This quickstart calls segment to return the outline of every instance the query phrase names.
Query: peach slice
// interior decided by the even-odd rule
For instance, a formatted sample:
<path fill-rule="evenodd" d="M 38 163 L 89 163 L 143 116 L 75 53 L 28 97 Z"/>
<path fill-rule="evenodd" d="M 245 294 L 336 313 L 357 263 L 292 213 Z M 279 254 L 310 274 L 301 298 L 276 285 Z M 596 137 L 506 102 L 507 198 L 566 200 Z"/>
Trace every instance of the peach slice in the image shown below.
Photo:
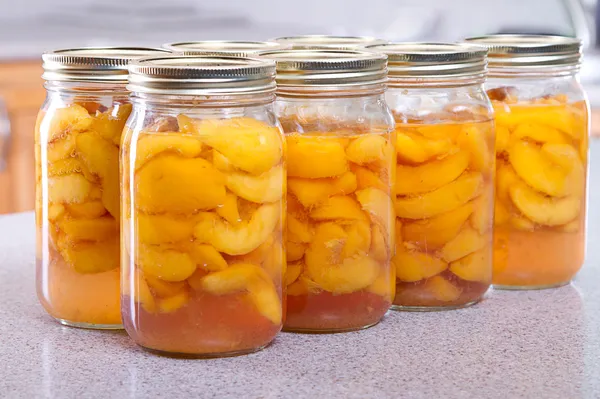
<path fill-rule="evenodd" d="M 155 156 L 166 152 L 179 155 L 185 158 L 193 158 L 198 156 L 202 150 L 202 143 L 198 138 L 194 137 L 184 136 L 179 133 L 156 133 L 152 134 L 143 135 L 137 142 L 135 157 L 135 169 L 138 169 Z"/>
<path fill-rule="evenodd" d="M 303 221 L 291 214 L 287 214 L 287 237 L 288 241 L 299 243 L 308 243 L 311 241 L 314 234 L 313 228 L 311 226 L 308 222 Z"/>
<path fill-rule="evenodd" d="M 165 154 L 152 160 L 138 172 L 135 181 L 135 196 L 137 208 L 150 213 L 160 213 L 169 212 L 189 214 L 199 210 L 213 209 L 224 203 L 226 195 L 225 186 L 225 177 L 212 164 L 202 158 L 186 159 L 173 155 Z"/>
<path fill-rule="evenodd" d="M 422 163 L 428 160 L 451 152 L 455 147 L 449 139 L 431 140 L 414 134 L 405 130 L 401 130 L 397 129 L 396 149 L 399 162 L 405 162 L 411 164 L 417 164 Z"/>
<path fill-rule="evenodd" d="M 536 226 L 536 224 L 524 216 L 523 215 L 513 214 L 510 218 L 510 224 L 513 228 L 518 230 L 531 232 L 535 230 Z"/>
<path fill-rule="evenodd" d="M 231 172 L 226 175 L 226 185 L 228 189 L 238 196 L 247 200 L 258 203 L 273 202 L 280 200 L 283 196 L 283 192 L 285 176 L 284 170 L 282 166 L 278 166 L 258 176 L 241 173 Z"/>
<path fill-rule="evenodd" d="M 93 200 L 79 204 L 75 204 L 77 203 L 67 205 L 68 210 L 74 217 L 81 218 L 86 218 L 91 219 L 99 217 L 105 215 L 107 211 L 101 201 L 97 200 Z"/>
<path fill-rule="evenodd" d="M 494 207 L 494 224 L 497 226 L 502 225 L 509 221 L 510 217 L 510 211 L 506 206 L 506 205 L 502 203 L 498 197 L 497 196 L 496 201 Z"/>
<path fill-rule="evenodd" d="M 53 162 L 72 157 L 74 155 L 76 147 L 76 135 L 70 135 L 66 137 L 48 144 L 47 149 L 47 158 L 49 162 Z"/>
<path fill-rule="evenodd" d="M 158 246 L 140 244 L 137 249 L 137 257 L 136 262 L 146 276 L 147 275 L 171 282 L 176 282 L 185 280 L 193 274 L 196 269 L 196 265 L 189 255 L 178 251 Z"/>
<path fill-rule="evenodd" d="M 176 311 L 183 307 L 189 301 L 190 297 L 189 293 L 184 290 L 172 296 L 165 298 L 159 300 L 158 304 L 158 308 L 159 312 L 164 313 L 171 313 Z"/>
<path fill-rule="evenodd" d="M 358 291 L 373 283 L 379 273 L 379 266 L 377 262 L 367 256 L 359 256 L 343 258 L 341 256 L 349 236 L 340 225 L 332 223 L 323 223 L 317 227 L 314 238 L 305 254 L 306 271 L 310 279 L 325 290 L 337 294 L 348 293 Z"/>
<path fill-rule="evenodd" d="M 395 266 L 397 279 L 404 282 L 416 282 L 436 275 L 442 272 L 448 268 L 448 264 L 442 260 L 426 253 L 399 251 L 392 259 L 392 264 Z"/>
<path fill-rule="evenodd" d="M 82 166 L 80 160 L 77 158 L 66 158 L 48 164 L 48 176 L 50 177 L 59 176 L 77 173 L 82 173 Z"/>
<path fill-rule="evenodd" d="M 64 247 L 59 251 L 67 263 L 78 273 L 99 273 L 112 270 L 119 267 L 119 244 L 117 240 L 109 240 L 107 241 L 92 243 L 84 242 L 69 246 Z"/>
<path fill-rule="evenodd" d="M 430 162 L 417 166 L 412 166 L 398 165 L 396 179 L 396 194 L 400 195 L 415 194 L 427 192 L 435 190 L 455 180 L 462 174 L 469 164 L 469 154 L 463 150 L 457 153 L 446 157 L 440 160 Z"/>
<path fill-rule="evenodd" d="M 482 195 L 473 200 L 473 206 L 474 210 L 472 216 L 471 214 L 470 222 L 473 228 L 481 234 L 486 232 L 492 228 L 493 224 L 494 201 L 492 192 L 494 191 L 490 186 L 489 189 L 484 191 Z"/>
<path fill-rule="evenodd" d="M 288 286 L 286 291 L 287 295 L 292 296 L 304 296 L 312 294 L 319 294 L 323 290 L 313 281 L 304 275 L 301 275 L 296 281 Z"/>
<path fill-rule="evenodd" d="M 499 162 L 497 167 L 496 176 L 496 193 L 499 200 L 506 203 L 510 203 L 510 188 L 515 185 L 522 181 L 516 173 L 512 166 L 509 164 Z"/>
<path fill-rule="evenodd" d="M 366 168 L 351 164 L 351 171 L 355 174 L 357 182 L 357 189 L 365 189 L 370 187 L 379 189 L 385 192 L 390 191 L 390 187 L 382 181 L 378 175 L 372 171 Z"/>
<path fill-rule="evenodd" d="M 581 227 L 581 222 L 578 218 L 562 226 L 558 227 L 559 231 L 561 231 L 567 233 L 575 233 L 579 231 Z"/>
<path fill-rule="evenodd" d="M 569 109 L 563 105 L 557 106 L 511 106 L 509 113 L 496 113 L 496 124 L 509 127 L 513 131 L 517 125 L 525 124 L 525 123 L 545 126 L 556 129 L 570 136 L 575 139 L 580 139 L 582 134 L 581 129 L 574 129 L 575 123 L 575 117 Z"/>
<path fill-rule="evenodd" d="M 297 261 L 303 258 L 307 245 L 302 243 L 295 243 L 297 242 L 288 241 L 286 245 L 286 258 L 287 262 L 292 262 Z"/>
<path fill-rule="evenodd" d="M 369 222 L 357 220 L 348 225 L 343 226 L 347 236 L 344 247 L 341 252 L 341 257 L 346 258 L 356 256 L 363 256 L 368 254 L 371 243 L 371 228 Z"/>
<path fill-rule="evenodd" d="M 561 166 L 567 173 L 567 190 L 569 195 L 575 195 L 580 197 L 584 195 L 585 187 L 585 168 L 577 150 L 569 144 L 554 144 L 548 143 L 542 147 L 541 152 L 554 163 Z"/>
<path fill-rule="evenodd" d="M 252 118 L 244 117 L 225 119 L 218 119 L 196 120 L 181 114 L 178 118 L 180 129 L 183 132 L 198 136 L 204 143 L 221 153 L 236 167 L 252 174 L 261 174 L 267 171 L 280 162 L 283 155 L 283 137 L 279 129 Z"/>
<path fill-rule="evenodd" d="M 216 150 L 212 150 L 212 160 L 215 167 L 219 170 L 223 172 L 232 172 L 239 171 L 226 157 L 217 151 Z"/>
<path fill-rule="evenodd" d="M 137 219 L 137 229 L 138 239 L 145 244 L 155 244 L 172 243 L 191 239 L 195 225 L 195 219 L 188 217 L 181 217 L 165 215 L 149 215 L 138 212 Z"/>
<path fill-rule="evenodd" d="M 297 281 L 301 274 L 303 270 L 304 266 L 302 262 L 296 262 L 298 263 L 294 263 L 288 264 L 287 269 L 285 276 L 285 285 L 288 286 Z"/>
<path fill-rule="evenodd" d="M 144 279 L 145 279 L 151 291 L 157 296 L 164 298 L 175 296 L 185 290 L 186 285 L 184 281 L 176 282 L 168 282 L 150 275 L 144 275 Z"/>
<path fill-rule="evenodd" d="M 434 191 L 421 195 L 409 197 L 398 197 L 396 201 L 396 213 L 398 217 L 410 219 L 423 219 L 433 217 L 457 208 L 463 205 L 480 194 L 483 187 L 483 179 L 480 173 L 465 173 L 455 181 Z"/>
<path fill-rule="evenodd" d="M 463 280 L 483 283 L 487 284 L 491 282 L 492 272 L 492 252 L 491 247 L 487 247 L 472 253 L 463 258 L 462 258 L 450 263 L 449 270 L 454 274 Z"/>
<path fill-rule="evenodd" d="M 324 136 L 315 136 L 291 135 L 287 137 L 287 149 L 288 177 L 315 178 L 322 178 L 339 176 L 345 173 L 349 167 L 344 147 L 340 141 Z"/>
<path fill-rule="evenodd" d="M 222 205 L 216 208 L 216 213 L 228 222 L 232 224 L 235 224 L 241 221 L 238 206 L 237 196 L 229 192 L 228 192 Z"/>
<path fill-rule="evenodd" d="M 257 309 L 261 314 L 275 325 L 281 324 L 283 311 L 280 297 L 272 281 L 260 279 L 256 280 L 250 281 L 248 287 L 248 296 Z"/>
<path fill-rule="evenodd" d="M 119 235 L 119 224 L 110 216 L 103 217 L 92 219 L 77 219 L 71 218 L 62 220 L 59 225 L 70 241 L 103 241 Z"/>
<path fill-rule="evenodd" d="M 229 266 L 223 257 L 215 248 L 210 245 L 194 243 L 189 247 L 189 254 L 194 262 L 201 268 L 207 271 L 221 271 Z"/>
<path fill-rule="evenodd" d="M 405 240 L 416 244 L 421 248 L 427 250 L 440 248 L 457 235 L 460 231 L 462 227 L 472 214 L 474 209 L 473 204 L 469 202 L 455 209 L 429 219 L 419 220 L 412 222 L 403 224 L 403 228 L 402 233 Z"/>
<path fill-rule="evenodd" d="M 573 196 L 561 198 L 554 198 L 545 196 L 537 192 L 524 184 L 519 184 L 510 188 L 510 196 L 515 206 L 528 218 L 536 223 L 549 226 L 554 226 L 566 224 L 574 219 L 579 215 L 581 208 L 581 199 Z"/>
<path fill-rule="evenodd" d="M 122 296 L 132 296 L 134 301 L 142 306 L 144 310 L 150 313 L 154 313 L 156 310 L 156 302 L 154 297 L 146 281 L 142 276 L 138 274 L 137 277 L 133 277 L 132 280 L 125 280 L 123 287 Z M 133 287 L 133 296 L 131 291 L 132 291 L 131 287 Z"/>
<path fill-rule="evenodd" d="M 120 145 L 121 137 L 123 131 L 128 118 L 132 109 L 132 104 L 119 104 L 119 105 L 110 110 L 109 111 L 97 114 L 90 128 L 90 130 L 94 131 L 107 140 L 118 146 Z"/>
<path fill-rule="evenodd" d="M 378 261 L 383 263 L 387 263 L 390 258 L 390 249 L 386 240 L 386 236 L 379 226 L 374 223 L 371 227 L 371 241 L 369 251 L 370 256 L 371 256 Z"/>
<path fill-rule="evenodd" d="M 336 195 L 346 195 L 355 191 L 357 187 L 357 177 L 351 172 L 347 172 L 336 178 L 309 179 L 297 178 L 289 178 L 287 182 L 289 192 L 293 194 L 304 207 L 309 208 L 319 204 L 325 201 L 330 197 Z"/>
<path fill-rule="evenodd" d="M 86 180 L 84 176 L 80 174 L 72 174 L 68 175 L 52 177 L 48 178 L 48 201 L 55 203 L 70 204 L 83 203 L 87 199 L 91 192 L 92 186 L 90 182 Z"/>
<path fill-rule="evenodd" d="M 388 151 L 387 149 L 388 143 L 386 139 L 380 135 L 372 134 L 364 135 L 353 140 L 346 149 L 346 155 L 349 160 L 359 165 L 362 165 L 378 161 L 386 161 Z"/>
<path fill-rule="evenodd" d="M 433 140 L 456 140 L 456 138 L 460 132 L 464 124 L 456 123 L 445 123 L 443 124 L 439 124 L 419 125 L 416 129 L 419 134 L 425 138 Z"/>
<path fill-rule="evenodd" d="M 474 230 L 468 227 L 466 227 L 454 238 L 445 245 L 444 246 L 441 251 L 442 257 L 446 262 L 452 262 L 468 255 L 482 248 L 491 242 L 491 236 L 481 236 Z"/>
<path fill-rule="evenodd" d="M 368 188 L 356 192 L 356 196 L 363 210 L 368 213 L 372 222 L 380 226 L 381 230 L 385 235 L 386 242 L 391 243 L 393 236 L 393 225 L 395 218 L 394 205 L 391 199 L 385 192 L 375 188 Z"/>
<path fill-rule="evenodd" d="M 194 235 L 199 242 L 210 244 L 215 247 L 218 251 L 231 255 L 241 255 L 246 254 L 255 249 L 265 241 L 273 231 L 280 219 L 281 209 L 281 203 L 275 203 L 261 205 L 251 217 L 249 221 L 243 221 L 235 225 L 231 225 L 221 219 L 215 213 L 203 213 L 199 215 L 199 221 L 194 230 Z"/>
<path fill-rule="evenodd" d="M 70 134 L 76 134 L 88 130 L 93 123 L 93 119 L 85 108 L 75 104 L 68 107 L 56 109 L 53 114 L 49 124 L 48 135 L 48 141 L 49 143 L 62 138 Z"/>
<path fill-rule="evenodd" d="M 433 276 L 425 282 L 424 287 L 429 292 L 438 300 L 446 302 L 450 302 L 458 299 L 463 290 L 441 276 Z"/>
<path fill-rule="evenodd" d="M 542 144 L 549 143 L 568 144 L 571 140 L 557 129 L 550 126 L 528 123 L 524 123 L 517 126 L 512 133 L 511 137 L 511 141 L 513 141 L 528 139 Z"/>
<path fill-rule="evenodd" d="M 349 196 L 332 196 L 315 208 L 310 213 L 310 217 L 315 220 L 321 221 L 338 219 L 347 220 L 367 220 L 367 215 L 362 210 L 358 202 Z"/>
<path fill-rule="evenodd" d="M 48 209 L 48 220 L 51 221 L 56 221 L 61 218 L 64 214 L 66 209 L 64 205 L 60 204 L 49 204 Z"/>
<path fill-rule="evenodd" d="M 510 138 L 510 132 L 508 128 L 503 126 L 496 126 L 496 153 L 500 154 L 508 149 Z"/>
<path fill-rule="evenodd" d="M 490 171 L 494 154 L 492 152 L 487 143 L 488 140 L 486 136 L 487 131 L 471 125 L 466 125 L 458 136 L 457 141 L 463 149 L 470 153 L 470 163 L 469 163 L 471 170 L 477 170 L 485 173 Z"/>
<path fill-rule="evenodd" d="M 395 295 L 396 289 L 396 284 L 395 269 L 393 268 L 384 267 L 380 268 L 380 272 L 378 276 L 371 285 L 370 284 L 365 291 L 373 293 L 382 297 L 390 302 L 392 301 Z"/>

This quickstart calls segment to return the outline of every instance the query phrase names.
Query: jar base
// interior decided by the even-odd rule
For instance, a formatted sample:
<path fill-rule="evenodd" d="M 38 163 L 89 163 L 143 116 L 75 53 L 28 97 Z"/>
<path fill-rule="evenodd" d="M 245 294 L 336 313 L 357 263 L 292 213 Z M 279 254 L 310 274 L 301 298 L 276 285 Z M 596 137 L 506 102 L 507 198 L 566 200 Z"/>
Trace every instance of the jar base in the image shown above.
<path fill-rule="evenodd" d="M 480 302 L 481 298 L 476 300 L 463 304 L 448 306 L 407 306 L 392 304 L 390 309 L 396 311 L 403 312 L 401 311 L 410 312 L 430 312 L 445 311 L 461 309 L 470 307 Z"/>
<path fill-rule="evenodd" d="M 246 355 L 254 353 L 261 351 L 270 345 L 270 342 L 266 344 L 256 348 L 247 349 L 236 351 L 225 352 L 207 353 L 196 354 L 190 353 L 185 353 L 164 351 L 151 348 L 137 344 L 146 351 L 154 354 L 159 356 L 172 358 L 195 359 L 212 359 L 219 358 L 234 357 Z"/>
<path fill-rule="evenodd" d="M 282 331 L 288 333 L 311 334 L 331 334 L 344 333 L 364 330 L 372 327 L 378 324 L 381 321 L 377 321 L 377 322 L 363 326 L 347 328 L 337 329 L 327 328 L 329 329 L 309 329 L 297 328 L 291 327 L 293 328 L 288 328 L 284 327 Z"/>
<path fill-rule="evenodd" d="M 514 291 L 533 290 L 542 290 L 562 287 L 571 283 L 571 280 L 568 281 L 556 283 L 555 284 L 537 285 L 522 286 L 514 285 L 499 285 L 493 284 L 493 288 L 497 290 L 510 290 Z"/>
<path fill-rule="evenodd" d="M 85 329 L 100 330 L 123 330 L 124 328 L 122 324 L 96 324 L 79 322 L 75 322 L 63 319 L 54 318 L 57 322 L 63 325 L 70 327 Z"/>

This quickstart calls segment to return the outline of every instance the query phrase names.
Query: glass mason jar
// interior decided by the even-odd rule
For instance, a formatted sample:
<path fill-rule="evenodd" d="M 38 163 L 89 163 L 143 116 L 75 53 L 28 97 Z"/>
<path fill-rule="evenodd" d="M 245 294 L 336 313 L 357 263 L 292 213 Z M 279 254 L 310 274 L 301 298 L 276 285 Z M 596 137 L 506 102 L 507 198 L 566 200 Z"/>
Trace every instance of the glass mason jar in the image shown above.
<path fill-rule="evenodd" d="M 395 158 L 392 117 L 384 99 L 386 72 L 386 56 L 374 53 L 354 51 L 294 50 L 267 53 L 262 55 L 277 61 L 277 90 L 276 111 L 286 135 L 288 175 L 287 184 L 287 271 L 285 282 L 287 289 L 287 311 L 284 330 L 305 332 L 336 332 L 360 329 L 377 324 L 390 307 L 394 289 L 394 278 L 390 263 L 394 245 L 392 187 Z"/>
<path fill-rule="evenodd" d="M 239 57 L 249 57 L 264 51 L 285 49 L 290 47 L 287 45 L 275 42 L 255 41 L 226 41 L 211 40 L 207 41 L 200 41 L 167 43 L 162 47 L 174 53 L 182 55 L 222 56 Z"/>
<path fill-rule="evenodd" d="M 392 261 L 396 269 L 397 285 L 393 308 L 397 310 L 444 310 L 469 306 L 480 300 L 491 284 L 494 181 L 494 137 L 492 108 L 483 87 L 486 71 L 486 49 L 479 46 L 452 44 L 407 43 L 372 46 L 368 49 L 388 54 L 389 77 L 386 98 L 396 121 L 396 140 L 397 159 L 395 187 L 396 199 L 395 206 L 396 254 Z"/>
<path fill-rule="evenodd" d="M 359 50 L 367 46 L 387 43 L 386 41 L 372 37 L 366 36 L 343 36 L 321 35 L 300 35 L 296 36 L 282 37 L 273 39 L 273 41 L 295 50 L 300 49 L 311 49 L 348 50 Z"/>
<path fill-rule="evenodd" d="M 122 328 L 119 310 L 119 166 L 118 155 L 122 130 L 131 111 L 126 87 L 128 60 L 162 51 L 142 48 L 88 48 L 55 51 L 43 55 L 45 85 L 47 96 L 38 116 L 35 132 L 36 186 L 36 224 L 37 240 L 36 263 L 36 281 L 38 298 L 47 312 L 62 324 L 80 327 L 105 329 Z"/>
<path fill-rule="evenodd" d="M 489 48 L 489 79 L 485 85 L 495 110 L 497 137 L 496 151 L 497 161 L 493 284 L 496 288 L 513 289 L 538 289 L 560 286 L 568 283 L 583 265 L 585 252 L 586 208 L 586 184 L 588 164 L 589 110 L 585 94 L 579 82 L 578 73 L 581 61 L 581 43 L 576 39 L 561 37 L 521 35 L 500 35 L 468 39 L 473 43 L 485 45 Z"/>
<path fill-rule="evenodd" d="M 272 61 L 245 58 L 164 56 L 144 59 L 130 65 L 130 88 L 134 109 L 124 133 L 121 155 L 122 175 L 122 314 L 125 330 L 138 345 L 157 352 L 199 357 L 212 357 L 237 355 L 260 350 L 271 342 L 282 326 L 282 276 L 286 267 L 283 237 L 285 198 L 284 138 L 273 111 L 275 84 L 275 67 Z"/>

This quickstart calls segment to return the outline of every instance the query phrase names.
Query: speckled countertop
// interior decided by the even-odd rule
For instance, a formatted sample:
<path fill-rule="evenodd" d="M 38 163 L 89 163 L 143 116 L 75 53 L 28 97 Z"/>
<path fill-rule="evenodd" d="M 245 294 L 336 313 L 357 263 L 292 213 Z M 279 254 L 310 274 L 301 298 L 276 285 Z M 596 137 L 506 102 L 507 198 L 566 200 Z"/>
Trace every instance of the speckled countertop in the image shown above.
<path fill-rule="evenodd" d="M 361 332 L 330 335 L 311 335 L 281 334 L 271 346 L 262 352 L 242 357 L 210 360 L 184 360 L 159 357 L 144 351 L 132 343 L 125 333 L 80 330 L 60 326 L 46 315 L 37 301 L 34 290 L 34 219 L 32 213 L 0 216 L 0 397 L 13 398 L 192 398 L 376 398 L 600 398 L 600 195 L 600 142 L 594 142 L 592 150 L 592 181 L 589 238 L 587 263 L 572 285 L 553 290 L 533 292 L 490 292 L 482 303 L 469 309 L 437 313 L 390 313 L 379 325 Z"/>

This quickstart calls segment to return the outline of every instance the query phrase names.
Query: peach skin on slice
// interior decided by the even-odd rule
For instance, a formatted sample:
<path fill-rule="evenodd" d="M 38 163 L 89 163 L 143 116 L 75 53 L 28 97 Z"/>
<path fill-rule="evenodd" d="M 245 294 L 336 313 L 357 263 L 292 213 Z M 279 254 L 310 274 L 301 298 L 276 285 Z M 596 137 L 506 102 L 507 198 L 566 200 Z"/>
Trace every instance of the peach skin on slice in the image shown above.
<path fill-rule="evenodd" d="M 199 242 L 210 244 L 220 252 L 230 255 L 242 255 L 251 252 L 264 242 L 272 233 L 280 219 L 281 207 L 281 203 L 274 203 L 272 204 L 263 204 L 256 210 L 248 221 L 243 221 L 235 225 L 231 225 L 223 220 L 214 213 L 206 212 L 199 215 L 199 221 L 194 230 L 194 235 Z"/>
<path fill-rule="evenodd" d="M 152 160 L 136 174 L 135 183 L 135 200 L 138 209 L 151 213 L 161 213 L 168 212 L 189 214 L 199 210 L 213 209 L 224 203 L 226 195 L 224 176 L 209 162 L 200 158 L 186 159 L 175 155 L 165 154 Z"/>
<path fill-rule="evenodd" d="M 441 187 L 455 180 L 462 174 L 469 164 L 469 154 L 465 151 L 459 151 L 440 160 L 430 162 L 417 166 L 412 166 L 398 165 L 396 179 L 396 195 L 417 194 L 432 191 Z"/>
<path fill-rule="evenodd" d="M 151 276 L 170 282 L 176 282 L 185 280 L 193 274 L 196 269 L 196 265 L 188 254 L 171 249 L 148 245 L 141 244 L 137 247 L 136 261 L 138 265 L 145 274 Z"/>
<path fill-rule="evenodd" d="M 519 184 L 510 188 L 510 196 L 514 205 L 528 218 L 536 223 L 549 226 L 554 226 L 566 224 L 574 219 L 579 215 L 581 208 L 581 199 L 573 196 L 561 198 L 555 198 L 549 197 L 537 192 L 524 184 Z"/>
<path fill-rule="evenodd" d="M 288 177 L 315 178 L 322 178 L 339 176 L 348 171 L 349 167 L 344 147 L 340 141 L 323 136 L 288 135 L 287 138 L 287 147 Z"/>
<path fill-rule="evenodd" d="M 167 152 L 175 154 L 187 158 L 193 158 L 199 155 L 202 150 L 202 143 L 197 137 L 184 136 L 179 133 L 155 133 L 144 135 L 138 140 L 135 156 L 135 169 L 138 169 L 155 156 Z"/>
<path fill-rule="evenodd" d="M 396 276 L 398 280 L 405 282 L 416 282 L 436 275 L 442 272 L 448 268 L 448 264 L 442 260 L 426 253 L 416 252 L 408 252 L 403 250 L 396 253 L 396 254 L 392 259 L 392 263 L 396 269 Z"/>
<path fill-rule="evenodd" d="M 225 175 L 225 179 L 227 188 L 236 195 L 249 201 L 257 203 L 274 202 L 280 200 L 283 195 L 284 182 L 285 178 L 285 173 L 282 166 L 277 166 L 260 175 L 251 175 L 243 173 L 230 172 Z"/>
<path fill-rule="evenodd" d="M 490 236 L 481 236 L 476 231 L 469 227 L 466 227 L 455 237 L 444 246 L 441 251 L 442 257 L 446 262 L 452 262 L 468 255 L 482 248 L 486 245 L 491 242 Z"/>
<path fill-rule="evenodd" d="M 261 174 L 267 171 L 280 162 L 283 155 L 283 137 L 278 128 L 272 127 L 265 123 L 252 118 L 243 117 L 228 119 L 218 119 L 196 120 L 180 114 L 178 120 L 181 131 L 197 136 L 206 144 L 219 152 L 227 158 L 232 165 L 251 174 Z"/>
<path fill-rule="evenodd" d="M 396 204 L 396 216 L 409 219 L 423 219 L 433 217 L 457 208 L 463 205 L 475 197 L 479 195 L 483 187 L 483 179 L 480 173 L 469 172 L 462 175 L 456 180 L 436 190 L 420 195 L 408 197 L 397 197 Z"/>
<path fill-rule="evenodd" d="M 449 269 L 451 272 L 463 280 L 483 283 L 486 284 L 491 282 L 492 272 L 492 251 L 491 247 L 485 247 L 451 263 Z"/>
<path fill-rule="evenodd" d="M 325 290 L 337 294 L 348 293 L 358 291 L 373 283 L 379 273 L 379 266 L 377 262 L 369 257 L 360 255 L 353 257 L 341 258 L 349 235 L 339 225 L 332 223 L 323 223 L 317 227 L 314 238 L 305 254 L 306 271 L 309 278 Z"/>

